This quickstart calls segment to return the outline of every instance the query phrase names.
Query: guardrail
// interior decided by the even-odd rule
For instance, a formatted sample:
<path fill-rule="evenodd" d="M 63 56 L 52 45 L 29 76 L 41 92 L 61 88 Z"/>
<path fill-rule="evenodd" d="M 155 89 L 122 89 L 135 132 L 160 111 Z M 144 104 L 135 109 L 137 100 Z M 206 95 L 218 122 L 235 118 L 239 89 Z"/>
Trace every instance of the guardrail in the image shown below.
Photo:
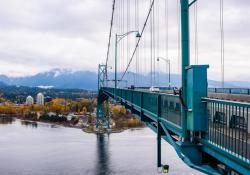
<path fill-rule="evenodd" d="M 245 103 L 215 99 L 203 98 L 202 100 L 207 103 L 207 113 L 209 122 L 208 123 L 208 130 L 207 137 L 208 141 L 217 147 L 223 150 L 237 158 L 248 163 L 250 159 L 250 121 L 249 117 L 250 113 L 250 103 Z"/>
<path fill-rule="evenodd" d="M 107 92 L 110 96 L 114 97 L 120 101 L 127 104 L 132 107 L 136 110 L 138 111 L 142 111 L 145 115 L 149 116 L 154 117 L 156 121 L 159 119 L 168 126 L 170 126 L 168 128 L 173 132 L 179 135 L 181 135 L 181 125 L 182 127 L 181 118 L 181 111 L 182 109 L 179 97 L 180 96 L 169 94 L 154 93 L 150 92 L 133 90 L 125 89 L 116 89 L 116 93 L 115 94 L 115 89 L 113 88 L 104 87 L 103 90 Z"/>
<path fill-rule="evenodd" d="M 246 88 L 208 88 L 208 92 L 213 93 L 222 93 L 229 94 L 246 95 L 250 95 L 250 89 Z M 160 89 L 161 91 L 168 90 L 173 90 L 177 88 L 178 87 L 159 87 L 155 86 L 155 87 Z M 135 91 L 136 89 L 141 90 L 148 90 L 151 88 L 149 87 L 134 87 Z M 130 88 L 125 88 L 127 89 L 131 88 L 129 87 Z"/>
<path fill-rule="evenodd" d="M 215 93 L 221 93 L 232 94 L 236 94 L 241 95 L 239 94 L 244 95 L 250 95 L 250 89 L 246 88 L 208 88 L 208 92 Z"/>

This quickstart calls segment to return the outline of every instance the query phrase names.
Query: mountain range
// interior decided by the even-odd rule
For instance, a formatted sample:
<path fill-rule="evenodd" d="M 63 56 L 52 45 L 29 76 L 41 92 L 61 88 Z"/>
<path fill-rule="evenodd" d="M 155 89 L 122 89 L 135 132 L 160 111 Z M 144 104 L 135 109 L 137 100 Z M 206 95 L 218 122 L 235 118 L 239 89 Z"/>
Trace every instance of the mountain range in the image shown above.
<path fill-rule="evenodd" d="M 17 77 L 11 77 L 4 75 L 0 75 L 0 86 L 7 85 L 23 86 L 34 87 L 51 88 L 70 89 L 76 89 L 97 90 L 97 73 L 89 71 L 74 71 L 66 69 L 53 69 L 46 72 L 42 72 L 31 76 Z M 119 84 L 124 84 L 122 86 L 134 84 L 137 84 L 137 86 L 150 86 L 150 79 L 153 79 L 156 85 L 163 86 L 168 85 L 168 75 L 161 73 L 157 74 L 154 79 L 150 73 L 136 76 L 133 72 L 129 72 L 125 78 L 129 82 L 124 82 Z M 246 81 L 229 81 L 225 83 L 225 87 L 237 88 L 238 87 L 243 87 L 247 88 L 250 87 L 250 82 Z M 175 74 L 171 74 L 171 85 L 178 86 L 180 81 L 180 75 Z M 209 80 L 208 79 L 209 87 L 220 87 L 221 83 L 219 81 Z M 114 74 L 109 74 L 109 79 L 114 79 Z M 121 73 L 118 73 L 118 77 L 121 77 Z"/>
<path fill-rule="evenodd" d="M 52 70 L 45 72 L 39 73 L 32 76 L 18 77 L 9 77 L 5 75 L 0 75 L 0 80 L 1 82 L 6 84 L 7 85 L 26 86 L 31 87 L 54 88 L 67 89 L 89 89 L 87 90 L 96 89 L 97 87 L 97 75 L 95 72 L 85 71 L 72 71 L 64 69 L 52 69 Z"/>

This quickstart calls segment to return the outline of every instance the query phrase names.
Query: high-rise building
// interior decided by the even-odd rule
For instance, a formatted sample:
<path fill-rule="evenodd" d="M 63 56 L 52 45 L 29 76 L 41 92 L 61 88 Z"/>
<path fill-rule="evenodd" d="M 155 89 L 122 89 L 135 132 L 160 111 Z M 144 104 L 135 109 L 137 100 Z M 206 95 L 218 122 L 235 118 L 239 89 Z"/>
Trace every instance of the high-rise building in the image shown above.
<path fill-rule="evenodd" d="M 34 104 L 34 100 L 33 97 L 29 96 L 26 98 L 26 103 L 27 105 L 31 105 Z"/>
<path fill-rule="evenodd" d="M 44 105 L 44 95 L 41 93 L 39 93 L 37 94 L 36 103 L 40 105 Z"/>

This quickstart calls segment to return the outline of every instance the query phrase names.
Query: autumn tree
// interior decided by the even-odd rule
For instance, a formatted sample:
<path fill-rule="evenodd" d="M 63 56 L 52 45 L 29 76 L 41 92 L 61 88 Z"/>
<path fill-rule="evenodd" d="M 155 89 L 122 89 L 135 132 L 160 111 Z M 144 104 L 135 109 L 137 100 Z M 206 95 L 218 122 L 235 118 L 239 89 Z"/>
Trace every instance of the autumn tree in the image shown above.
<path fill-rule="evenodd" d="M 16 112 L 16 111 L 13 106 L 9 105 L 1 105 L 0 108 L 0 113 L 3 114 L 15 114 Z"/>
<path fill-rule="evenodd" d="M 118 118 L 122 115 L 126 114 L 126 109 L 124 107 L 117 105 L 115 106 L 113 106 L 111 110 L 112 110 L 113 118 Z"/>

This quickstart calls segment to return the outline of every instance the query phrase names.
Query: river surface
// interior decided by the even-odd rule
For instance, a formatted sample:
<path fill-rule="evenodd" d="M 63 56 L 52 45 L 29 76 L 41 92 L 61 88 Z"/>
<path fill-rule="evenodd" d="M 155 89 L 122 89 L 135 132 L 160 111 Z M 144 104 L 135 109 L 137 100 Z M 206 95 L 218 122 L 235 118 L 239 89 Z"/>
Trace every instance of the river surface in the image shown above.
<path fill-rule="evenodd" d="M 24 123 L 19 120 L 16 120 L 11 123 L 0 124 L 0 175 L 151 175 L 158 174 L 156 166 L 156 134 L 147 128 L 131 130 L 127 130 L 121 133 L 106 135 L 102 135 L 88 134 L 83 132 L 79 129 L 67 128 L 55 125 L 41 123 L 35 124 Z M 163 163 L 170 165 L 170 174 L 187 174 L 191 175 L 200 173 L 190 168 L 181 161 L 177 156 L 172 147 L 163 141 L 162 148 L 163 152 L 162 155 Z"/>

